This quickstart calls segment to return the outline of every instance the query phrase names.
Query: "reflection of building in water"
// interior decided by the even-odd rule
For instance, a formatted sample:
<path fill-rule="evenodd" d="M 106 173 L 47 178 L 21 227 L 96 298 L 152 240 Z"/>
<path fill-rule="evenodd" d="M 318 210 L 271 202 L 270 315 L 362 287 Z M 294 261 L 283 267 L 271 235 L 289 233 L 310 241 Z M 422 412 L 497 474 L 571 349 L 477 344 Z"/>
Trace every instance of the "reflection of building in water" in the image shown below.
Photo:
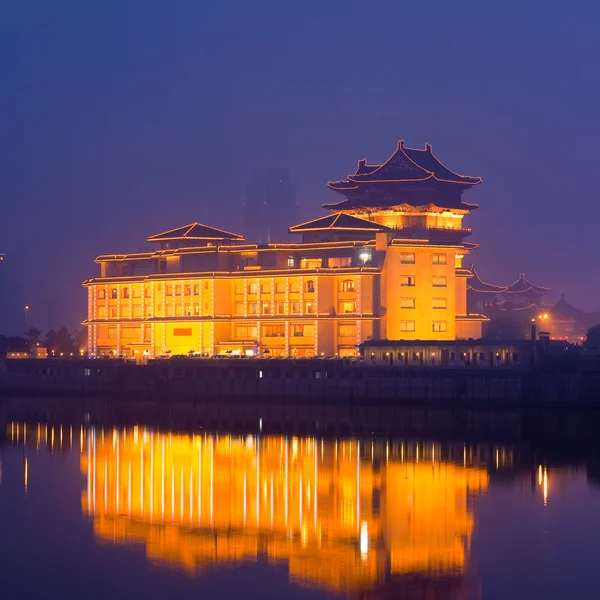
<path fill-rule="evenodd" d="M 95 535 L 104 540 L 122 543 L 144 543 L 150 559 L 182 566 L 191 571 L 263 556 L 270 562 L 286 561 L 292 580 L 300 584 L 353 593 L 380 586 L 398 576 L 409 574 L 441 579 L 465 572 L 466 554 L 474 523 L 469 499 L 487 486 L 488 472 L 461 448 L 451 456 L 438 445 L 350 441 L 325 441 L 314 438 L 187 436 L 134 431 L 89 432 L 81 459 L 82 472 L 88 476 L 81 509 L 93 518 Z M 500 450 L 495 461 L 509 461 L 510 455 Z"/>

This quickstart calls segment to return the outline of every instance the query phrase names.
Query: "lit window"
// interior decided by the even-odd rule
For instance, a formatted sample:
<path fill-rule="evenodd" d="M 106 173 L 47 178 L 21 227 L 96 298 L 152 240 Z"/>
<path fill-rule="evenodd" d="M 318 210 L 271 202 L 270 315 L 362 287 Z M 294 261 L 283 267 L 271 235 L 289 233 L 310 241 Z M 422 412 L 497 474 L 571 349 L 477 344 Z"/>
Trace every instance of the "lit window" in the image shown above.
<path fill-rule="evenodd" d="M 432 281 L 433 288 L 434 287 L 447 287 L 447 277 L 445 276 L 433 276 Z"/>
<path fill-rule="evenodd" d="M 182 285 L 180 284 L 176 284 L 175 287 L 175 295 L 177 296 L 181 296 L 182 294 Z"/>
<path fill-rule="evenodd" d="M 435 309 L 446 309 L 447 307 L 447 299 L 445 298 L 433 298 L 432 301 L 432 308 Z"/>
<path fill-rule="evenodd" d="M 432 330 L 434 332 L 446 332 L 447 330 L 447 322 L 445 321 L 433 321 Z"/>
<path fill-rule="evenodd" d="M 415 321 L 410 321 L 406 320 L 408 321 L 400 321 L 400 331 L 403 332 L 414 332 L 415 330 Z"/>
<path fill-rule="evenodd" d="M 301 258 L 301 269 L 316 269 L 321 268 L 322 264 L 322 258 Z"/>
<path fill-rule="evenodd" d="M 276 284 L 276 293 L 285 293 L 286 289 L 286 285 L 285 281 L 277 281 Z"/>
<path fill-rule="evenodd" d="M 134 287 L 133 290 L 133 298 L 141 298 L 142 292 L 142 291 L 141 287 Z"/>
<path fill-rule="evenodd" d="M 106 318 L 106 306 L 99 306 L 97 309 L 97 315 L 98 319 L 102 319 Z"/>
<path fill-rule="evenodd" d="M 245 284 L 243 283 L 237 283 L 235 287 L 235 294 L 238 295 L 243 295 L 245 290 Z"/>
<path fill-rule="evenodd" d="M 293 268 L 295 265 L 295 260 L 294 256 L 288 256 L 287 261 L 287 266 L 291 268 Z"/>
<path fill-rule="evenodd" d="M 121 317 L 124 318 L 129 318 L 130 316 L 130 309 L 129 304 L 123 304 L 121 307 Z"/>
<path fill-rule="evenodd" d="M 244 302 L 239 301 L 235 303 L 235 314 L 238 315 L 243 315 L 244 313 Z"/>
<path fill-rule="evenodd" d="M 116 318 L 117 316 L 117 308 L 116 306 L 112 306 L 110 309 L 110 317 L 112 318 Z"/>
<path fill-rule="evenodd" d="M 193 295 L 197 296 L 198 294 L 199 296 L 200 288 L 199 284 L 194 284 L 193 287 Z"/>
<path fill-rule="evenodd" d="M 403 287 L 414 287 L 415 285 L 415 276 L 413 275 L 400 275 L 400 285 Z"/>
<path fill-rule="evenodd" d="M 292 281 L 290 284 L 290 293 L 299 293 L 300 289 L 300 285 L 298 281 Z"/>
<path fill-rule="evenodd" d="M 255 302 L 249 302 L 248 305 L 248 314 L 252 314 L 253 315 L 257 314 L 258 310 L 258 304 Z"/>
<path fill-rule="evenodd" d="M 257 294 L 259 291 L 259 287 L 258 283 L 254 282 L 249 285 L 249 290 L 248 290 L 250 294 Z"/>
<path fill-rule="evenodd" d="M 352 260 L 350 256 L 346 256 L 342 257 L 332 257 L 328 259 L 328 268 L 341 268 L 350 267 L 352 263 Z"/>
<path fill-rule="evenodd" d="M 133 307 L 133 317 L 141 317 L 141 305 L 139 304 L 134 304 Z"/>
<path fill-rule="evenodd" d="M 356 313 L 356 302 L 354 301 L 341 301 L 339 304 L 339 312 L 343 314 L 347 314 Z"/>
<path fill-rule="evenodd" d="M 130 294 L 129 293 L 129 289 L 128 287 L 124 287 L 122 290 L 122 298 L 127 299 L 128 299 Z"/>
<path fill-rule="evenodd" d="M 267 315 L 273 314 L 272 313 L 272 306 L 270 302 L 263 302 L 262 305 L 262 314 Z"/>
<path fill-rule="evenodd" d="M 408 309 L 414 309 L 415 307 L 415 298 L 411 298 L 405 297 L 406 298 L 401 298 L 400 303 L 401 308 Z"/>
<path fill-rule="evenodd" d="M 262 325 L 262 336 L 267 337 L 285 337 L 285 324 L 271 324 L 267 325 Z"/>
<path fill-rule="evenodd" d="M 192 291 L 192 286 L 188 284 L 187 283 L 184 287 L 184 295 L 186 296 L 190 296 Z"/>
<path fill-rule="evenodd" d="M 113 288 L 111 291 L 111 299 L 118 299 L 118 292 L 117 288 Z"/>
<path fill-rule="evenodd" d="M 315 290 L 315 283 L 313 280 L 310 280 L 306 281 L 306 292 L 309 293 L 313 293 Z"/>
<path fill-rule="evenodd" d="M 315 302 L 313 301 L 306 301 L 305 304 L 305 313 L 308 314 L 314 314 L 315 312 Z"/>
<path fill-rule="evenodd" d="M 370 262 L 372 258 L 372 254 L 370 249 L 364 249 L 360 251 L 359 257 L 360 261 L 363 265 L 368 263 Z"/>
<path fill-rule="evenodd" d="M 104 288 L 102 288 L 97 290 L 97 299 L 99 299 L 104 300 L 106 296 L 106 292 Z"/>
<path fill-rule="evenodd" d="M 172 296 L 173 294 L 173 285 L 171 284 L 167 284 L 166 287 L 166 292 L 165 292 L 167 296 Z"/>
<path fill-rule="evenodd" d="M 301 306 L 300 302 L 298 301 L 291 301 L 290 304 L 290 313 L 293 314 L 300 314 Z"/>
<path fill-rule="evenodd" d="M 401 255 L 400 260 L 401 264 L 415 264 L 415 253 L 410 253 L 403 252 Z"/>
<path fill-rule="evenodd" d="M 345 280 L 340 282 L 339 291 L 342 292 L 354 292 L 355 290 L 355 284 L 354 280 Z"/>
<path fill-rule="evenodd" d="M 272 286 L 271 281 L 268 280 L 261 283 L 261 293 L 266 294 L 271 294 L 272 292 Z"/>
<path fill-rule="evenodd" d="M 350 322 L 346 323 L 342 322 L 339 327 L 339 337 L 350 337 L 355 338 L 357 330 L 356 323 L 354 322 Z"/>
<path fill-rule="evenodd" d="M 435 265 L 446 265 L 447 263 L 447 255 L 445 254 L 438 253 L 434 253 L 432 259 L 432 263 Z"/>
<path fill-rule="evenodd" d="M 166 314 L 165 316 L 169 317 L 173 317 L 174 315 L 174 308 L 173 304 L 168 303 L 167 305 L 166 303 Z"/>
<path fill-rule="evenodd" d="M 281 315 L 285 314 L 285 302 L 279 299 L 276 303 L 276 314 Z"/>

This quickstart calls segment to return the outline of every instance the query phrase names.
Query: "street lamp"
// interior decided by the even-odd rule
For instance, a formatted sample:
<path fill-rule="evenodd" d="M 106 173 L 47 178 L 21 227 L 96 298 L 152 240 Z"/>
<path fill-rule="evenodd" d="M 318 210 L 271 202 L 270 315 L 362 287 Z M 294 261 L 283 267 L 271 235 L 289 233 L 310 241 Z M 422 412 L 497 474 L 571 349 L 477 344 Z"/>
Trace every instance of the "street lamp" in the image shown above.
<path fill-rule="evenodd" d="M 29 309 L 29 305 L 25 305 L 23 311 L 23 332 L 25 335 L 26 331 L 26 316 Z"/>

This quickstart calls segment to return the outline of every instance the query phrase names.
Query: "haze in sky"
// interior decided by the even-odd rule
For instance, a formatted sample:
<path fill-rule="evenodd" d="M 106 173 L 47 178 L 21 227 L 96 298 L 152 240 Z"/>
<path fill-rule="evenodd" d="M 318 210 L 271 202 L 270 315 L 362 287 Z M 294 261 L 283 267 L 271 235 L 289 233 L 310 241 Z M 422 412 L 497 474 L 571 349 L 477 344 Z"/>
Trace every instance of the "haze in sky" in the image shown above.
<path fill-rule="evenodd" d="M 464 199 L 481 205 L 467 221 L 480 248 L 471 257 L 483 279 L 508 286 L 523 270 L 533 283 L 555 288 L 554 299 L 563 291 L 569 301 L 587 310 L 600 309 L 600 282 L 597 277 L 599 208 L 596 185 L 598 154 L 600 87 L 600 44 L 589 2 L 484 2 L 471 0 L 452 2 L 232 0 L 228 1 L 76 0 L 21 0 L 4 5 L 0 28 L 1 217 L 0 244 L 0 332 L 21 333 L 23 304 L 31 305 L 28 321 L 44 328 L 76 325 L 86 317 L 86 297 L 80 282 L 100 272 L 92 260 L 101 253 L 130 251 L 143 247 L 147 236 L 194 220 L 239 232 L 245 187 L 256 170 L 280 165 L 291 169 L 303 220 L 326 214 L 320 204 L 340 199 L 325 184 L 353 172 L 360 157 L 376 163 L 389 157 L 401 137 L 417 148 L 430 141 L 437 156 L 456 172 L 483 177 L 483 183 L 465 194 Z"/>

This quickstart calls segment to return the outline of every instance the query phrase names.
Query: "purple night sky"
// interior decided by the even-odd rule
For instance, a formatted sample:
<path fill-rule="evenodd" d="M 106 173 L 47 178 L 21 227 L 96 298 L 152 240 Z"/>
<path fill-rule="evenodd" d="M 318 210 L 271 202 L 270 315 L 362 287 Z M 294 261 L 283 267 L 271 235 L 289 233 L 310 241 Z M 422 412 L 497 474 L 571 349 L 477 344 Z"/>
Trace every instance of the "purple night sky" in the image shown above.
<path fill-rule="evenodd" d="M 508 286 L 524 270 L 533 283 L 555 288 L 553 300 L 563 291 L 569 301 L 587 310 L 600 309 L 600 281 L 597 276 L 599 206 L 595 182 L 600 120 L 597 109 L 600 103 L 600 43 L 588 4 L 508 1 L 494 5 L 473 0 L 456 2 L 300 1 L 107 0 L 103 2 L 21 0 L 5 5 L 0 23 L 1 114 L 2 152 L 0 250 L 7 257 L 0 265 L 0 333 L 21 333 L 23 304 L 31 305 L 29 320 L 45 329 L 63 324 L 74 326 L 86 317 L 86 301 L 81 281 L 100 272 L 92 260 L 99 254 L 141 248 L 147 235 L 196 220 L 238 232 L 241 228 L 241 209 L 245 187 L 255 170 L 273 165 L 290 167 L 305 220 L 325 214 L 320 204 L 340 198 L 326 188 L 327 180 L 344 178 L 363 156 L 376 163 L 389 157 L 401 137 L 417 148 L 430 141 L 437 156 L 456 172 L 483 177 L 483 183 L 463 196 L 481 207 L 467 220 L 480 247 L 472 257 L 483 279 Z"/>

